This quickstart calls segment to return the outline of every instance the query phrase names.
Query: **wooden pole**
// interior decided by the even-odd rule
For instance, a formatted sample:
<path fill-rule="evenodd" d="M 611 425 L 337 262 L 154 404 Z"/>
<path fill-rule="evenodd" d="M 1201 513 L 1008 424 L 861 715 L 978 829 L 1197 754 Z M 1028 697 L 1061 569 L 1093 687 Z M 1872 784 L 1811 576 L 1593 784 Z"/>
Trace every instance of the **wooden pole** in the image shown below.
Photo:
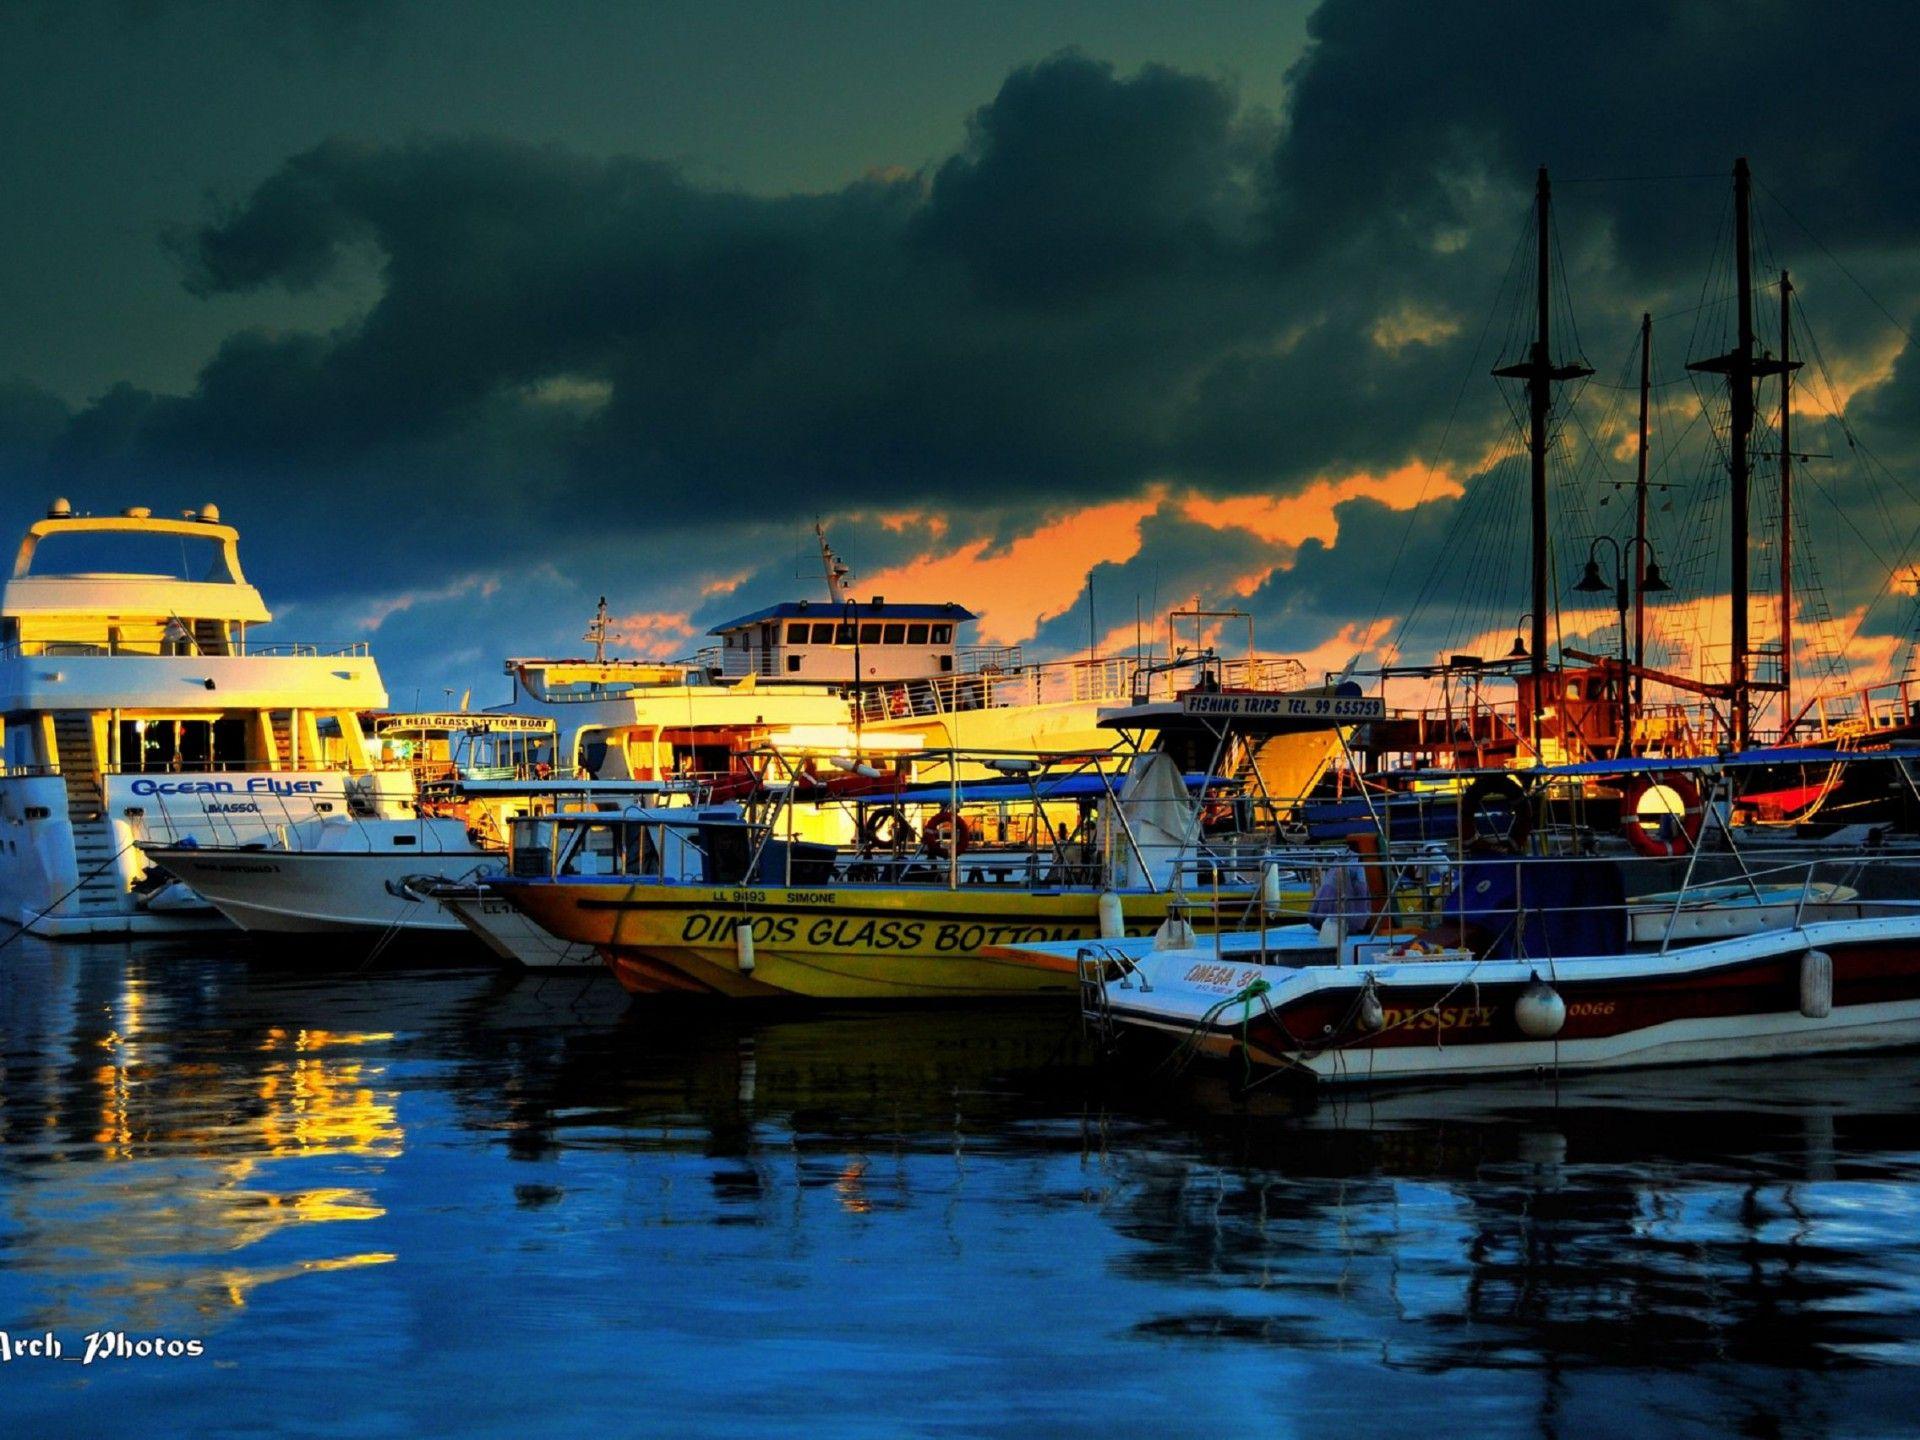
<path fill-rule="evenodd" d="M 1792 700 L 1793 640 L 1792 519 L 1791 382 L 1791 341 L 1790 298 L 1792 291 L 1789 274 L 1783 268 L 1780 279 L 1781 362 L 1779 440 L 1780 528 L 1778 545 L 1780 568 L 1779 599 L 1781 662 L 1780 740 L 1787 741 L 1794 714 Z"/>
<path fill-rule="evenodd" d="M 1641 332 L 1641 363 L 1638 428 L 1638 455 L 1635 497 L 1635 598 L 1634 602 L 1633 699 L 1636 709 L 1644 706 L 1645 626 L 1644 586 L 1647 544 L 1649 448 L 1651 314 L 1643 313 Z"/>

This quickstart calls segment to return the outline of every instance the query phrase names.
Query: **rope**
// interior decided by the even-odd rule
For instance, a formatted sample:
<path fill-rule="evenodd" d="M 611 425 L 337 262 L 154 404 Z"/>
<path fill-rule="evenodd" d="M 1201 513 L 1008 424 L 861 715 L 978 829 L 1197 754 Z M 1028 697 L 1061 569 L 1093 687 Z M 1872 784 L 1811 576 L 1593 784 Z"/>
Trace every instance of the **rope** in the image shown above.
<path fill-rule="evenodd" d="M 0 949 L 30 931 L 33 926 L 50 914 L 68 899 L 78 892 L 91 880 L 102 874 L 129 850 L 134 848 L 137 842 L 131 840 L 87 875 L 80 877 L 75 885 L 58 897 L 46 907 L 15 928 L 13 932 L 0 940 Z"/>

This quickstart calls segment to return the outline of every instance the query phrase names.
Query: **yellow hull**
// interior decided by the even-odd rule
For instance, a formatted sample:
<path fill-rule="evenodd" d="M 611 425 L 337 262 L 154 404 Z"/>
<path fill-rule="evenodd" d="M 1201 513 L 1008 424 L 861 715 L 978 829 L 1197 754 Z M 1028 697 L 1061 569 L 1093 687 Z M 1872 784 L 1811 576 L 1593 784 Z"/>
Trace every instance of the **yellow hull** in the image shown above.
<path fill-rule="evenodd" d="M 712 993 L 738 997 L 792 996 L 860 1000 L 1011 996 L 1070 990 L 1075 977 L 982 950 L 1038 940 L 1094 939 L 1099 935 L 1098 894 L 1086 890 L 1041 892 L 847 885 L 811 889 L 571 882 L 503 885 L 511 900 L 557 937 L 595 946 L 630 990 L 665 969 Z M 1129 891 L 1119 896 L 1127 934 L 1150 934 L 1165 919 L 1172 896 Z M 1244 925 L 1257 896 L 1249 890 L 1221 893 L 1219 923 Z M 1197 929 L 1215 928 L 1212 893 L 1187 898 L 1188 916 Z M 739 931 L 752 927 L 752 969 L 745 969 Z"/>

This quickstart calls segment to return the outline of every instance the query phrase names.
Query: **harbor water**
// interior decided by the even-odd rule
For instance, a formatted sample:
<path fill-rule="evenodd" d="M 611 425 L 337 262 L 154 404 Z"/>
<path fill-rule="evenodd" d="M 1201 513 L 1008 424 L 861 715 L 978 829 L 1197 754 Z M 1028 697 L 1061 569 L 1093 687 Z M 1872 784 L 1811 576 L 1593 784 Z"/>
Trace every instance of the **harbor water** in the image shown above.
<path fill-rule="evenodd" d="M 0 1414 L 10 1435 L 1260 1435 L 1375 1433 L 1883 1436 L 1920 1428 L 1920 1057 L 1904 1054 L 1414 1090 L 1310 1101 L 1264 1087 L 1238 1095 L 1217 1076 L 1111 1075 L 1082 1052 L 1072 1004 L 759 1013 L 633 1003 L 604 978 L 523 978 L 481 970 L 331 971 L 265 965 L 236 941 L 50 946 L 26 939 L 0 952 L 0 1271 Z"/>

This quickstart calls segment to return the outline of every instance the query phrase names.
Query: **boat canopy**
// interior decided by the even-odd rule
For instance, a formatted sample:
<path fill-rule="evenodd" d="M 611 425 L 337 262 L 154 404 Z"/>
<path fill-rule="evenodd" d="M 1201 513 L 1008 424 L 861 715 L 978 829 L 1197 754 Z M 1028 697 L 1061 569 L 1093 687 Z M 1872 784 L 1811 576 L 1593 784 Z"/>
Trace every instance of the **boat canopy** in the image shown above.
<path fill-rule="evenodd" d="M 1090 799 L 1120 794 L 1121 784 L 1116 777 L 1078 772 L 1068 776 L 1038 779 L 1031 784 L 1011 781 L 961 781 L 957 786 L 944 782 L 918 782 L 884 790 L 845 797 L 860 805 L 879 806 L 901 803 L 936 803 L 956 798 L 962 804 Z M 1224 777 L 1189 771 L 1182 778 L 1190 794 L 1230 786 L 1238 788 L 1240 782 Z"/>
<path fill-rule="evenodd" d="M 1348 682 L 1329 688 L 1290 692 L 1195 688 L 1167 701 L 1141 703 L 1101 713 L 1100 726 L 1118 730 L 1184 731 L 1214 735 L 1223 726 L 1249 734 L 1275 734 L 1335 730 L 1385 718 L 1384 700 L 1364 695 L 1356 684 Z"/>
<path fill-rule="evenodd" d="M 961 622 L 977 619 L 975 613 L 956 603 L 888 602 L 879 596 L 867 601 L 844 600 L 813 602 L 803 600 L 778 603 L 716 624 L 706 633 L 721 635 L 770 620 L 799 619 L 838 621 L 938 621 Z"/>
<path fill-rule="evenodd" d="M 1920 749 L 1898 746 L 1883 750 L 1848 750 L 1787 746 L 1774 746 L 1723 755 L 1692 757 L 1615 757 L 1548 766 L 1405 770 L 1394 773 L 1398 779 L 1459 779 L 1486 776 L 1507 776 L 1519 781 L 1562 778 L 1597 778 L 1682 772 L 1711 773 L 1722 769 L 1806 765 L 1825 765 L 1920 757 Z"/>

